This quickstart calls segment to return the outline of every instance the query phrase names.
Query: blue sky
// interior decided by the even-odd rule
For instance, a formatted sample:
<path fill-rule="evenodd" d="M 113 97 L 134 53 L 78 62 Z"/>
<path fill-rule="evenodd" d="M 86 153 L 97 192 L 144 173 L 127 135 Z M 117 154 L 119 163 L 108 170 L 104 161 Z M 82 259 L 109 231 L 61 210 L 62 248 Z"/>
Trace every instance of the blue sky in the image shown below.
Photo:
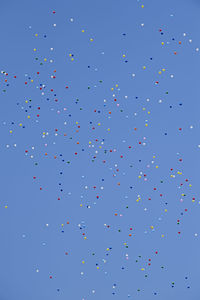
<path fill-rule="evenodd" d="M 200 147 L 199 100 L 200 18 L 200 3 L 196 0 L 160 1 L 156 0 L 96 1 L 37 1 L 32 2 L 11 0 L 2 3 L 0 12 L 1 44 L 0 90 L 1 98 L 0 122 L 1 138 L 0 150 L 1 156 L 0 177 L 1 181 L 0 224 L 1 248 L 0 299 L 40 300 L 82 300 L 125 299 L 138 300 L 199 299 L 199 235 L 199 211 L 200 207 L 199 190 L 199 163 Z"/>

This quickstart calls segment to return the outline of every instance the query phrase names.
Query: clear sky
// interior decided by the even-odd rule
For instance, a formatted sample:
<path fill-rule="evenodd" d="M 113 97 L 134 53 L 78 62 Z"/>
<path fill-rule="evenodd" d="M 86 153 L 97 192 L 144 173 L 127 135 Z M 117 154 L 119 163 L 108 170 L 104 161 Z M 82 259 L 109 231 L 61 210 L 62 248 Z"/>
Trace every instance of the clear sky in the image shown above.
<path fill-rule="evenodd" d="M 199 181 L 200 159 L 200 101 L 199 69 L 200 65 L 200 0 L 143 0 L 128 0 L 20 1 L 8 0 L 1 3 L 0 16 L 1 45 L 0 50 L 0 123 L 1 141 L 0 145 L 1 163 L 0 174 L 1 184 L 0 219 L 0 300 L 126 300 L 200 300 L 199 280 L 200 274 L 199 250 L 200 246 L 200 188 Z"/>

